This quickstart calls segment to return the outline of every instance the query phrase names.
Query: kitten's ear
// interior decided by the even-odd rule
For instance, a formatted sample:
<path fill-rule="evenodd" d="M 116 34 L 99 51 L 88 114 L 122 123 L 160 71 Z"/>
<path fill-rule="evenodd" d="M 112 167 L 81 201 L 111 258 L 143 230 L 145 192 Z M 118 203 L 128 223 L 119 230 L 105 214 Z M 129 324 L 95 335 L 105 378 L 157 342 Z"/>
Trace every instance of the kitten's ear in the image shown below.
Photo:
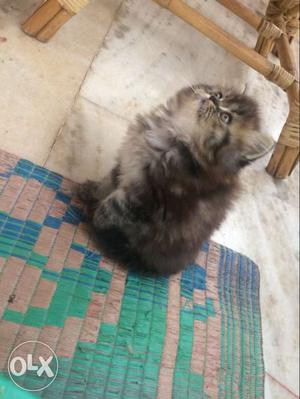
<path fill-rule="evenodd" d="M 248 132 L 248 134 L 245 148 L 242 155 L 243 159 L 249 163 L 258 159 L 267 154 L 274 146 L 275 142 L 270 135 L 263 133 L 255 131 Z"/>
<path fill-rule="evenodd" d="M 231 146 L 225 147 L 219 151 L 219 158 L 221 163 L 226 170 L 231 173 L 235 173 L 245 166 L 258 159 L 266 154 L 271 150 L 275 143 L 273 139 L 268 135 L 262 133 L 256 132 L 247 132 L 247 140 L 243 143 L 243 147 L 241 149 L 238 145 L 236 146 Z"/>

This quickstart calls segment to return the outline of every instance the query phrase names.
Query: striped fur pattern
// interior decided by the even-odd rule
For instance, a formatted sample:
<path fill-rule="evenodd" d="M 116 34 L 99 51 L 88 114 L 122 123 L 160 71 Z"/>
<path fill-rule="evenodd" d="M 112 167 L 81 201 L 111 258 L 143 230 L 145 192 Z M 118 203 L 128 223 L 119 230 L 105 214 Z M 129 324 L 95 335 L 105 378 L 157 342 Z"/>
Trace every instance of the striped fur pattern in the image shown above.
<path fill-rule="evenodd" d="M 238 174 L 241 169 L 270 150 L 274 140 L 261 132 L 258 108 L 254 100 L 243 94 L 235 93 L 230 90 L 206 85 L 197 85 L 192 87 L 184 88 L 162 105 L 146 116 L 138 116 L 129 129 L 114 169 L 100 182 L 86 182 L 80 188 L 79 195 L 86 206 L 96 238 L 102 251 L 108 256 L 129 267 L 149 269 L 162 274 L 171 274 L 181 270 L 194 260 L 201 244 L 220 226 L 238 191 Z"/>

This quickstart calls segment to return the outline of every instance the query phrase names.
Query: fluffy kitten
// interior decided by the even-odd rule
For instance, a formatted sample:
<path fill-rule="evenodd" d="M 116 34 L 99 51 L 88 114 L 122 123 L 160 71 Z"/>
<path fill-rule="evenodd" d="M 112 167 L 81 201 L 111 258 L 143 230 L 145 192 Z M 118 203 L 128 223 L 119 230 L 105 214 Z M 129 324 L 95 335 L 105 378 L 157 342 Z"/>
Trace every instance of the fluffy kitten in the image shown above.
<path fill-rule="evenodd" d="M 87 207 L 98 242 L 103 253 L 124 265 L 150 270 L 166 275 L 180 271 L 195 259 L 201 245 L 222 222 L 238 189 L 238 172 L 246 165 L 265 154 L 273 146 L 273 140 L 261 132 L 260 128 L 257 104 L 251 98 L 231 91 L 205 85 L 197 85 L 181 90 L 164 105 L 160 106 L 147 116 L 138 116 L 136 121 L 129 127 L 127 138 L 122 147 L 115 167 L 108 176 L 98 183 L 89 181 L 81 185 L 79 195 Z"/>

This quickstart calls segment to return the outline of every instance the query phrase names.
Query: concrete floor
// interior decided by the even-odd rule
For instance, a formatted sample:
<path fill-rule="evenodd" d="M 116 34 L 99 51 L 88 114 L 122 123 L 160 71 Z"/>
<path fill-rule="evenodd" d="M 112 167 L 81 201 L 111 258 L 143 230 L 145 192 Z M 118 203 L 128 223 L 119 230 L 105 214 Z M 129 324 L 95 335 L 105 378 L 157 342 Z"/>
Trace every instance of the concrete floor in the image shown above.
<path fill-rule="evenodd" d="M 101 177 L 110 169 L 129 122 L 137 113 L 147 111 L 183 86 L 194 82 L 221 83 L 240 88 L 246 88 L 247 93 L 254 95 L 260 103 L 264 129 L 277 138 L 287 114 L 286 96 L 281 90 L 241 63 L 197 32 L 149 0 L 91 0 L 89 5 L 61 29 L 47 45 L 23 35 L 19 25 L 37 5 L 38 0 L 0 0 L 0 144 L 1 148 L 45 166 L 77 181 Z M 286 181 L 275 181 L 263 170 L 268 160 L 264 159 L 243 172 L 242 178 L 244 190 L 239 200 L 221 228 L 214 236 L 215 240 L 247 255 L 259 264 L 261 275 L 261 300 L 266 371 L 266 399 L 284 399 L 297 398 L 299 394 L 298 286 L 299 174 L 298 169 Z M 249 45 L 254 45 L 256 33 L 214 1 L 190 0 L 191 4 Z M 264 12 L 266 0 L 244 0 L 259 12 Z"/>

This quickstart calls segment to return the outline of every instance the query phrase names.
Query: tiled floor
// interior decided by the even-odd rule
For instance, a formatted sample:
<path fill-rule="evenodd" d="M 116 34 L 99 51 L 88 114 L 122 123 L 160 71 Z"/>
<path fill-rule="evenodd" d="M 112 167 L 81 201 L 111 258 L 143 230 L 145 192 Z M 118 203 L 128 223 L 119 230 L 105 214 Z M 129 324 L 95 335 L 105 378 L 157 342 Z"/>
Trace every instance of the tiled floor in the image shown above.
<path fill-rule="evenodd" d="M 285 95 L 276 87 L 226 53 L 200 34 L 149 0 L 91 0 L 89 5 L 73 19 L 46 45 L 25 36 L 18 26 L 38 0 L 0 0 L 0 36 L 8 40 L 0 42 L 0 144 L 2 148 L 46 166 L 78 181 L 102 176 L 110 169 L 129 122 L 137 112 L 143 112 L 163 101 L 180 87 L 197 81 L 226 83 L 246 90 L 257 98 L 261 106 L 264 129 L 277 138 L 287 112 Z M 298 387 L 298 212 L 298 170 L 286 181 L 274 181 L 264 170 L 266 159 L 243 172 L 244 192 L 220 230 L 214 235 L 214 239 L 249 256 L 259 264 L 261 273 L 261 299 L 265 357 L 267 374 L 266 383 L 266 399 L 284 399 L 297 398 Z M 190 0 L 189 2 L 250 45 L 255 43 L 255 32 L 213 1 Z M 259 11 L 264 11 L 266 0 L 246 0 Z"/>
<path fill-rule="evenodd" d="M 99 50 L 121 0 L 95 0 L 78 15 L 69 22 L 54 40 L 45 45 L 24 35 L 20 28 L 20 23 L 24 21 L 39 1 L 35 0 L 0 0 L 0 36 L 7 40 L 0 42 L 0 105 L 0 135 L 2 148 L 31 159 L 41 164 L 45 162 L 58 132 L 72 108 L 77 94 L 94 57 Z"/>

